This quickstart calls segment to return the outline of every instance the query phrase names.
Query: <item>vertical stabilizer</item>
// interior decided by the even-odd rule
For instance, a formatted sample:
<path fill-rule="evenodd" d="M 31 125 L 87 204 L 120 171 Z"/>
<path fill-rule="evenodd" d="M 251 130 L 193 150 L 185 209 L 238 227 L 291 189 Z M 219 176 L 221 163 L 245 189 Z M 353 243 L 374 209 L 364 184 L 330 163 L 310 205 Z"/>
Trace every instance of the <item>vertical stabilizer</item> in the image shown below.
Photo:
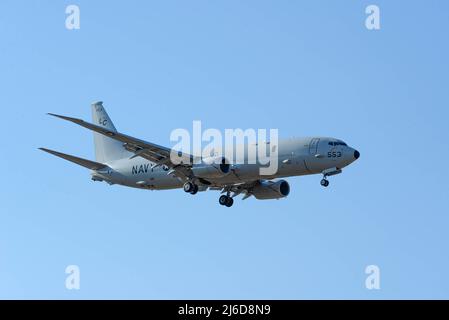
<path fill-rule="evenodd" d="M 102 163 L 106 163 L 124 158 L 129 157 L 129 153 L 125 150 L 121 142 L 110 138 L 98 133 L 94 133 L 94 140 L 96 161 Z M 113 132 L 118 132 L 103 106 L 103 102 L 99 101 L 92 104 L 92 115 L 93 123 L 100 126 L 104 127 Z"/>

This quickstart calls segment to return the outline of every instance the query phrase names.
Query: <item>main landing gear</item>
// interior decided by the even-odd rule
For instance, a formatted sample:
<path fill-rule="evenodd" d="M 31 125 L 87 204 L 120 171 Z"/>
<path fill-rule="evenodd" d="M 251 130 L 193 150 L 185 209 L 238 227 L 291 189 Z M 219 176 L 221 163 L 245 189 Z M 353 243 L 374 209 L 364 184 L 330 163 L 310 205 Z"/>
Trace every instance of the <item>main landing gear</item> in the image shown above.
<path fill-rule="evenodd" d="M 185 183 L 183 187 L 184 191 L 193 195 L 197 193 L 198 191 L 198 186 L 195 184 L 189 181 Z"/>
<path fill-rule="evenodd" d="M 233 205 L 234 201 L 229 192 L 225 195 L 221 195 L 219 198 L 219 204 L 227 207 L 231 207 Z M 198 185 L 190 181 L 187 181 L 183 186 L 183 190 L 187 193 L 189 193 L 193 195 L 197 193 L 198 191 Z"/>
<path fill-rule="evenodd" d="M 220 205 L 223 205 L 227 207 L 231 207 L 233 205 L 234 201 L 232 197 L 228 195 L 222 195 L 219 197 L 219 201 Z"/>

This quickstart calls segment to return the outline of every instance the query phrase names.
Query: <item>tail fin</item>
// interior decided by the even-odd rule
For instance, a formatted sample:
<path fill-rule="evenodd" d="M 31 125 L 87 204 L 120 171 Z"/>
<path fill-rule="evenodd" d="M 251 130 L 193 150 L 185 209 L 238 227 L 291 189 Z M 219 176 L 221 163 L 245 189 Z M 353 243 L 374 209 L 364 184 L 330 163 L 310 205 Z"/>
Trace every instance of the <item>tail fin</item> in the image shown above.
<path fill-rule="evenodd" d="M 105 136 L 98 133 L 94 133 L 94 140 L 96 161 L 102 163 L 107 163 L 111 161 L 125 158 L 130 156 L 129 152 L 125 150 L 121 142 L 110 138 Z M 114 132 L 118 132 L 117 131 L 113 123 L 109 117 L 103 106 L 103 102 L 99 101 L 92 104 L 92 113 L 93 123 L 100 126 L 104 127 Z"/>

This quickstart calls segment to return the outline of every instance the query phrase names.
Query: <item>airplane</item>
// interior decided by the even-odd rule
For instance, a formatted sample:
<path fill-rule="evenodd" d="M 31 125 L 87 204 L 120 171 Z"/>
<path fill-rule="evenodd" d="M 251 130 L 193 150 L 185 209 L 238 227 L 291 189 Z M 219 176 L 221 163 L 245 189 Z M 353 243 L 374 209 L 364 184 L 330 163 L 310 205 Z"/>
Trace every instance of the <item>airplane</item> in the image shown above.
<path fill-rule="evenodd" d="M 72 122 L 93 131 L 96 161 L 88 160 L 45 148 L 39 149 L 84 167 L 91 170 L 91 180 L 96 181 L 103 181 L 111 185 L 115 184 L 142 189 L 155 190 L 182 188 L 185 192 L 193 195 L 200 191 L 213 190 L 222 191 L 218 201 L 221 206 L 231 207 L 236 196 L 243 194 L 243 200 L 252 196 L 261 200 L 286 198 L 290 192 L 290 185 L 286 180 L 278 178 L 316 174 L 322 174 L 321 185 L 326 188 L 329 184 L 328 177 L 341 173 L 343 168 L 360 158 L 360 152 L 338 139 L 326 137 L 295 138 L 278 141 L 278 168 L 276 173 L 268 176 L 260 175 L 260 164 L 230 164 L 224 157 L 220 159 L 202 159 L 199 164 L 191 161 L 175 163 L 170 159 L 171 149 L 118 132 L 103 106 L 103 102 L 99 101 L 91 104 L 93 124 L 80 119 L 49 113 L 49 115 Z M 192 155 L 185 156 L 192 160 Z"/>

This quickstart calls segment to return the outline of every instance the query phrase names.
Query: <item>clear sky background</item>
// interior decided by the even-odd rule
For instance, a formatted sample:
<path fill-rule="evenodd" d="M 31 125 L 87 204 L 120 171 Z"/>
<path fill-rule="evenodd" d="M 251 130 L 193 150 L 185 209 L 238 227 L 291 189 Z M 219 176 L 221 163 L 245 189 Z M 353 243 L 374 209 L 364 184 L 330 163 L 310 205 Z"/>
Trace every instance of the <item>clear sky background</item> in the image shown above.
<path fill-rule="evenodd" d="M 1 111 L 0 260 L 0 298 L 28 298 L 247 299 L 355 298 L 359 299 L 422 298 L 449 298 L 448 172 L 449 110 L 449 5 L 447 1 L 130 1 L 2 1 L 0 5 L 0 105 Z M 52 112 L 90 119 L 90 102 L 101 99 L 119 131 L 169 147 L 170 132 L 176 128 L 191 128 L 193 120 L 201 120 L 206 128 L 279 128 L 280 136 L 333 136 L 360 150 L 362 158 L 331 179 L 329 189 L 319 186 L 320 175 L 289 178 L 291 195 L 278 201 L 237 200 L 231 209 L 219 206 L 217 191 L 188 195 L 181 190 L 144 191 L 90 181 L 90 171 L 36 150 L 42 146 L 94 160 L 92 134 L 87 130 L 44 114 Z M 381 31 L 370 31 L 365 28 L 365 9 L 371 3 L 381 7 Z M 381 290 L 365 289 L 365 266 L 375 264 L 381 269 Z M 80 5 L 81 30 L 65 29 L 65 7 L 70 4 Z M 81 290 L 65 289 L 66 265 L 77 264 L 81 271 Z"/>

